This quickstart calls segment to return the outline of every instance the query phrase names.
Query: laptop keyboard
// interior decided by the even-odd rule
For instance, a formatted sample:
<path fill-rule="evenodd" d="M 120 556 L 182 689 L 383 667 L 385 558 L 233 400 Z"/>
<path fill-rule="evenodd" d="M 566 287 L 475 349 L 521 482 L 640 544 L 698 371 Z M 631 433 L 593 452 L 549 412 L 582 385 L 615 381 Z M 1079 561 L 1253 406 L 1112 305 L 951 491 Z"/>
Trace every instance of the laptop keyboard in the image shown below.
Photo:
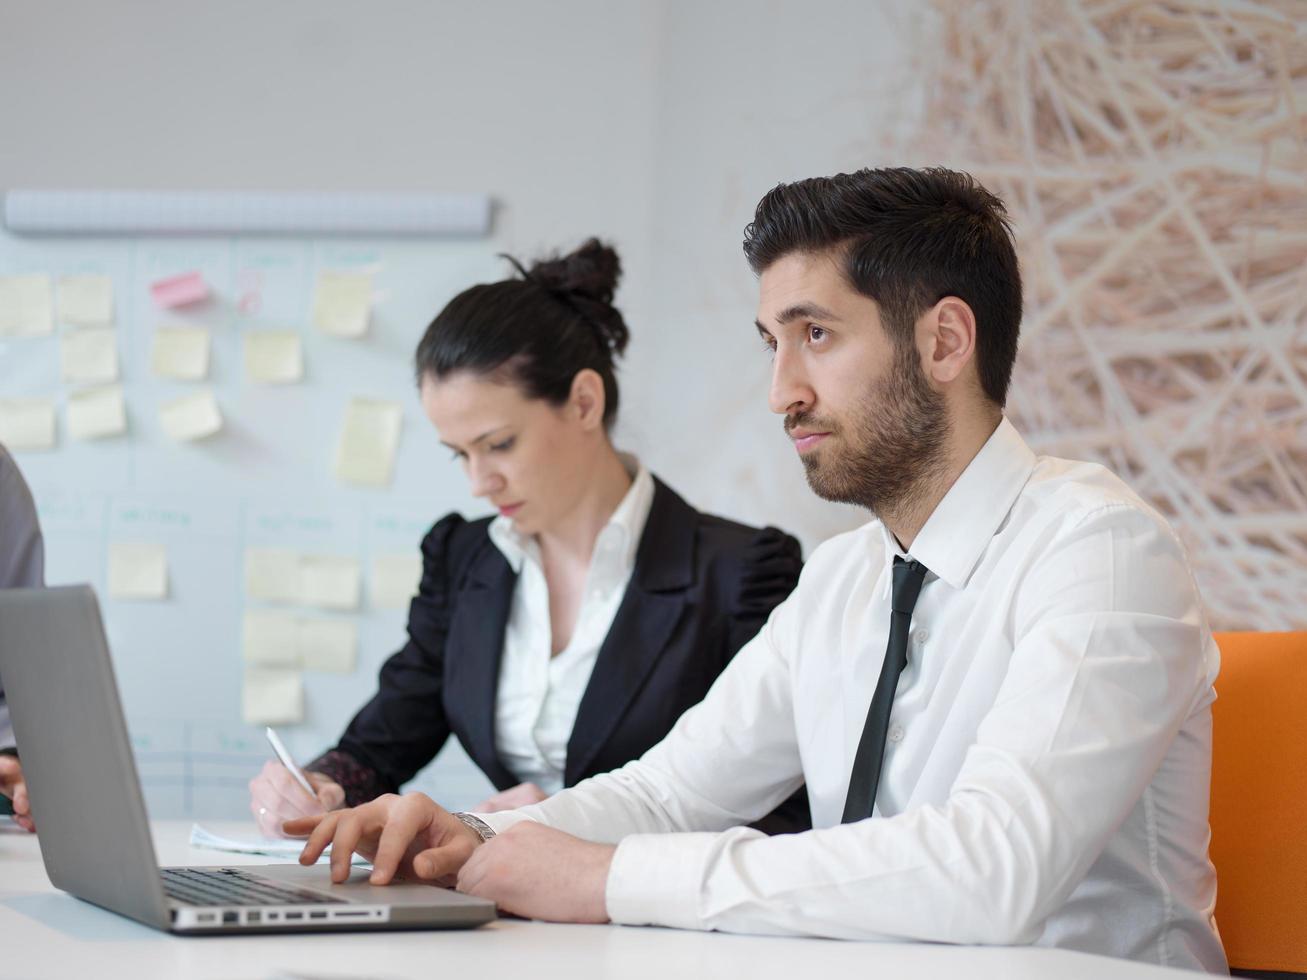
<path fill-rule="evenodd" d="M 237 869 L 211 869 L 167 868 L 160 871 L 165 892 L 169 898 L 183 904 L 195 906 L 235 906 L 348 904 L 346 900 L 333 897 L 321 892 L 281 885 L 264 878 L 249 874 Z"/>

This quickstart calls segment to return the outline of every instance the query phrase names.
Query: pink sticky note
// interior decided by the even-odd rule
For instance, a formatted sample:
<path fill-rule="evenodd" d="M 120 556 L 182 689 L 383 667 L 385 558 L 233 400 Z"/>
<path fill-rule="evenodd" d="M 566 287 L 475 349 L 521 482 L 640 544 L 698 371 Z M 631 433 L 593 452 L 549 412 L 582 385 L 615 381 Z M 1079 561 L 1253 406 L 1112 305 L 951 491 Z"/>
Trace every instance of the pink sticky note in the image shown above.
<path fill-rule="evenodd" d="M 169 308 L 195 303 L 204 300 L 208 295 L 208 288 L 200 272 L 189 272 L 156 281 L 149 287 L 153 300 L 158 307 Z"/>

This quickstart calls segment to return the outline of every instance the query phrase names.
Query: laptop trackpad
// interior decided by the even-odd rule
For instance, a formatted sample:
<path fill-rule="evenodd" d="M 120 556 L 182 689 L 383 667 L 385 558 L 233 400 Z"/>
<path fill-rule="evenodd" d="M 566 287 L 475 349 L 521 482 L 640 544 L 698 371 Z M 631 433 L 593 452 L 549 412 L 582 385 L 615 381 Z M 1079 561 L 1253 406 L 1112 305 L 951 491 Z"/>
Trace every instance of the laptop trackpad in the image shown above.
<path fill-rule="evenodd" d="M 321 891 L 334 897 L 361 903 L 411 906 L 415 905 L 474 906 L 491 905 L 487 901 L 424 882 L 400 881 L 384 886 L 372 886 L 368 880 L 370 872 L 366 868 L 353 867 L 346 883 L 332 884 L 329 869 L 325 864 L 306 867 L 296 864 L 279 864 L 274 865 L 242 866 L 243 871 L 265 877 L 284 885 Z"/>

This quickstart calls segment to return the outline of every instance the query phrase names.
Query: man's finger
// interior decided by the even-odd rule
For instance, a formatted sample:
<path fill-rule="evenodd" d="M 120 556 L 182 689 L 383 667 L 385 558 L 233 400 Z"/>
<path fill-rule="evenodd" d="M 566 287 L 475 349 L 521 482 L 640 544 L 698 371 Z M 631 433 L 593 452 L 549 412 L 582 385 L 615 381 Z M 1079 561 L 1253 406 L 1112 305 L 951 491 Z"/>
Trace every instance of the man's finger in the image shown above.
<path fill-rule="evenodd" d="M 429 825 L 429 816 L 409 797 L 400 805 L 392 809 L 389 818 L 381 829 L 381 834 L 376 853 L 373 859 L 373 869 L 370 879 L 371 883 L 379 885 L 388 884 L 393 878 L 409 847 L 421 831 Z"/>
<path fill-rule="evenodd" d="M 284 822 L 281 829 L 289 835 L 297 837 L 309 835 L 298 862 L 306 866 L 314 864 L 331 841 L 340 814 L 348 811 L 337 811 L 323 816 L 303 817 Z"/>
<path fill-rule="evenodd" d="M 457 839 L 446 845 L 424 852 L 425 865 L 431 877 L 450 877 L 455 879 L 455 886 L 462 891 L 465 877 L 469 880 L 478 879 L 484 873 L 485 857 L 480 852 L 484 850 L 485 845 L 478 846 L 467 840 Z"/>
<path fill-rule="evenodd" d="M 368 810 L 362 809 L 349 811 L 339 820 L 331 843 L 332 853 L 330 860 L 330 878 L 335 883 L 343 883 L 349 876 L 352 855 L 361 837 L 368 829 L 366 825 Z"/>

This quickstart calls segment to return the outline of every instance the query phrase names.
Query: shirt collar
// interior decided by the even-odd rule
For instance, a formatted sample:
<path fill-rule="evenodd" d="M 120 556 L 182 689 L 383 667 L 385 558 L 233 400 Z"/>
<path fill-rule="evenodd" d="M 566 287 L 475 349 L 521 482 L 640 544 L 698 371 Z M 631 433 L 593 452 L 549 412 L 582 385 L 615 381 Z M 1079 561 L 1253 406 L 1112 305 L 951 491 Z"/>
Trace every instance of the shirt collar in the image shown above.
<path fill-rule="evenodd" d="M 651 474 L 635 456 L 628 454 L 618 455 L 632 481 L 631 486 L 596 538 L 593 560 L 617 571 L 628 571 L 634 567 L 635 556 L 653 502 L 654 486 Z M 491 540 L 502 553 L 515 574 L 520 574 L 527 556 L 538 561 L 538 546 L 534 538 L 518 532 L 510 518 L 500 516 L 493 520 L 488 529 Z"/>
<path fill-rule="evenodd" d="M 964 587 L 996 532 L 1007 516 L 1033 471 L 1037 457 L 1007 418 L 1003 417 L 996 429 L 938 504 L 913 542 L 910 555 L 921 562 L 936 576 L 957 590 Z M 892 535 L 882 524 L 888 562 L 901 551 Z"/>

